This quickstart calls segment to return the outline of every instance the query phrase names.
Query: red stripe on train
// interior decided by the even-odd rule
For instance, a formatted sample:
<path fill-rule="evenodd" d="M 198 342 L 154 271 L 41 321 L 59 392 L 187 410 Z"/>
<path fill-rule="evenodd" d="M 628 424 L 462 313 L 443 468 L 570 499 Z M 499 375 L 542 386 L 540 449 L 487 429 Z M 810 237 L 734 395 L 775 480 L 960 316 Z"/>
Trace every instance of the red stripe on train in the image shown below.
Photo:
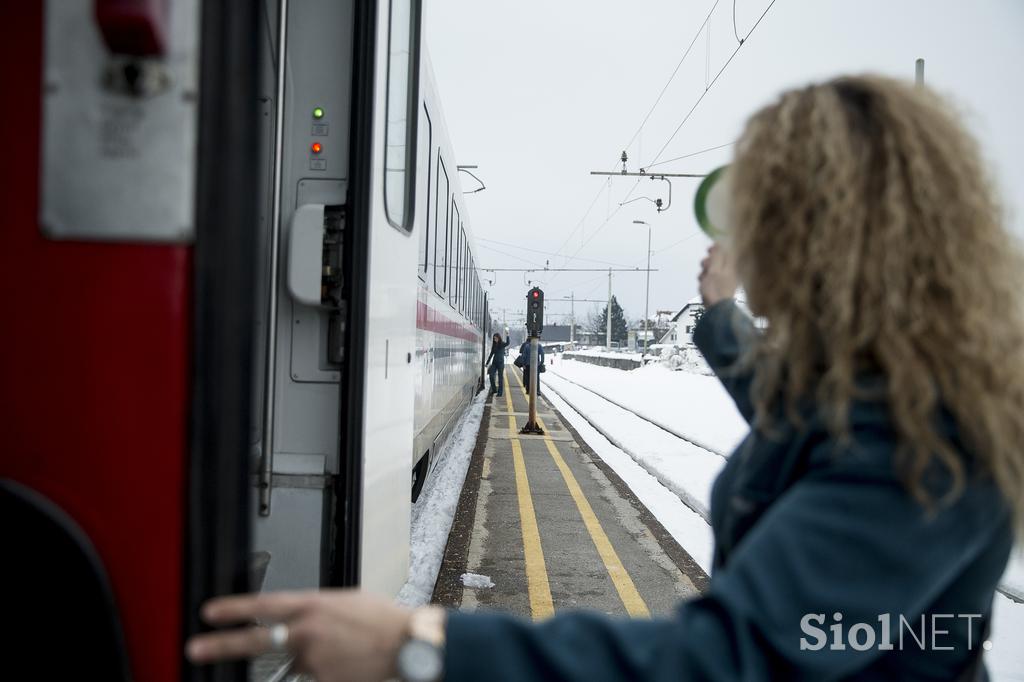
<path fill-rule="evenodd" d="M 473 327 L 448 318 L 438 311 L 430 307 L 423 301 L 417 301 L 417 328 L 428 331 L 473 342 L 479 342 L 481 334 Z"/>

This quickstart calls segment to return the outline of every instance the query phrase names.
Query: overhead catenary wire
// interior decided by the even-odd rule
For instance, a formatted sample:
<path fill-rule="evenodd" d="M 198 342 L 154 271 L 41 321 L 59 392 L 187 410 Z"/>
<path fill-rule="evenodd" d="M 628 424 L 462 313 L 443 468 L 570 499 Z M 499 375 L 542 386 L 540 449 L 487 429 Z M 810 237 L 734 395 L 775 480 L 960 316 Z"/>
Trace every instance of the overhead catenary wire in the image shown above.
<path fill-rule="evenodd" d="M 476 238 L 481 242 L 485 242 L 513 248 L 533 253 L 554 257 L 558 257 L 558 254 L 554 253 L 491 239 L 483 238 Z M 606 265 L 621 267 L 627 267 L 625 264 L 590 258 L 578 258 L 577 260 L 599 263 Z M 485 248 L 491 248 L 482 244 Z"/>
<path fill-rule="evenodd" d="M 724 72 L 751 35 L 756 29 L 775 3 L 776 0 L 771 1 L 745 36 L 694 103 L 652 160 L 651 162 L 641 167 L 645 170 L 656 164 L 669 145 L 674 139 L 702 101 Z M 593 239 L 618 211 L 623 203 L 630 198 L 638 185 L 638 180 L 630 189 L 620 202 L 619 206 L 590 236 L 565 262 L 570 263 L 586 245 Z M 704 27 L 704 23 L 693 39 L 700 36 L 700 32 Z M 717 6 L 717 2 L 712 9 L 712 13 Z"/>
<path fill-rule="evenodd" d="M 651 160 L 643 169 L 658 165 L 661 157 L 700 104 L 774 5 L 776 0 L 771 1 L 722 66 L 717 72 L 666 141 Z M 628 149 L 643 129 L 653 110 L 657 107 L 682 64 L 700 36 L 721 0 L 716 0 L 704 21 L 698 29 L 672 74 L 627 145 Z M 620 201 L 618 205 L 563 263 L 567 265 L 577 258 L 578 254 L 587 246 L 620 211 L 623 203 L 631 197 L 640 183 L 639 178 Z M 556 252 L 556 258 L 574 236 L 585 224 L 587 218 L 606 189 L 610 192 L 609 186 L 603 182 L 580 221 Z M 728 143 L 671 159 L 677 160 L 727 146 L 735 143 Z M 618 159 L 611 169 L 617 166 Z"/>
<path fill-rule="evenodd" d="M 720 0 L 716 0 L 700 26 L 694 34 L 690 42 L 653 103 L 623 149 L 628 151 L 639 136 L 675 78 L 720 2 Z M 583 216 L 576 226 L 555 253 L 560 254 L 576 233 L 584 226 L 586 219 L 601 196 L 607 189 L 610 193 L 610 185 L 603 182 L 597 193 L 593 198 Z M 619 161 L 617 157 L 612 167 L 613 171 Z M 607 222 L 607 218 L 598 229 L 599 231 Z M 628 199 L 632 191 L 624 199 Z"/>
<path fill-rule="evenodd" d="M 727 68 L 752 34 L 773 6 L 777 0 L 771 1 L 743 39 L 732 52 L 729 57 L 677 126 L 669 137 L 649 163 L 641 167 L 647 169 L 657 162 L 699 105 Z"/>
<path fill-rule="evenodd" d="M 713 151 L 727 147 L 736 144 L 736 140 L 697 151 L 692 152 L 668 159 L 663 160 L 650 164 L 644 168 L 645 170 L 649 170 L 654 167 L 673 162 L 689 158 Z"/>
<path fill-rule="evenodd" d="M 716 0 L 710 11 L 709 11 L 701 25 L 694 34 L 692 39 L 650 108 L 647 112 L 642 121 L 623 149 L 628 150 L 643 130 L 650 117 L 661 101 L 695 44 L 697 40 L 712 16 L 720 1 Z"/>
<path fill-rule="evenodd" d="M 504 256 L 518 260 L 538 268 L 543 268 L 543 266 L 533 261 L 521 257 L 517 255 L 508 253 L 485 244 L 480 244 L 481 248 L 487 249 Z M 478 267 L 477 270 L 486 270 L 489 268 Z"/>

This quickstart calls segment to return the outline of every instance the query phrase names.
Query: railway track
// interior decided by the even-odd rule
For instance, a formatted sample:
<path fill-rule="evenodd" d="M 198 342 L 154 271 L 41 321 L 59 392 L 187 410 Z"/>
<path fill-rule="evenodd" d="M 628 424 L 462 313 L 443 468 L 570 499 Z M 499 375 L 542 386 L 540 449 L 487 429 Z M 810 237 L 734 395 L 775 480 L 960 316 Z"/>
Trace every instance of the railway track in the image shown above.
<path fill-rule="evenodd" d="M 696 513 L 706 522 L 710 523 L 710 514 L 707 499 L 711 481 L 727 458 L 724 454 L 657 421 L 638 414 L 616 401 L 549 369 L 542 381 L 545 389 L 555 394 L 612 444 L 626 454 L 680 499 L 682 503 Z M 601 400 L 606 409 L 617 411 L 622 417 L 638 421 L 637 428 L 655 429 L 663 437 L 667 436 L 678 444 L 676 449 L 691 462 L 695 459 L 702 460 L 697 468 L 707 473 L 699 486 L 684 485 L 672 469 L 680 467 L 680 461 L 670 461 L 676 458 L 652 458 L 649 453 L 642 453 L 635 443 L 628 442 L 618 433 L 595 420 L 587 413 L 594 411 L 581 406 L 579 399 L 568 394 L 564 386 L 559 386 L 559 382 L 564 382 Z M 636 433 L 636 428 L 630 428 L 630 433 Z M 694 490 L 697 486 L 704 490 Z"/>
<path fill-rule="evenodd" d="M 627 406 L 578 382 L 572 380 L 550 369 L 546 372 L 557 376 L 562 380 L 574 385 L 586 391 L 654 426 L 684 441 L 727 460 L 728 455 L 713 447 L 681 432 L 674 428 L 659 421 L 637 413 Z"/>

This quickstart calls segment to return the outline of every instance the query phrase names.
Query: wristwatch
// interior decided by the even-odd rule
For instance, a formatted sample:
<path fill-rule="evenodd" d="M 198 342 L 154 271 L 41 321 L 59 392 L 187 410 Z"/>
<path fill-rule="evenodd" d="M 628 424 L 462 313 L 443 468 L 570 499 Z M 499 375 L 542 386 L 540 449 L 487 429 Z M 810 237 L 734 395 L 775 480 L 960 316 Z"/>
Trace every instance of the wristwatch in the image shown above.
<path fill-rule="evenodd" d="M 444 654 L 446 610 L 438 606 L 426 606 L 414 610 L 410 618 L 407 636 L 399 650 L 396 663 L 400 679 L 404 682 L 438 682 L 442 677 L 444 665 Z"/>

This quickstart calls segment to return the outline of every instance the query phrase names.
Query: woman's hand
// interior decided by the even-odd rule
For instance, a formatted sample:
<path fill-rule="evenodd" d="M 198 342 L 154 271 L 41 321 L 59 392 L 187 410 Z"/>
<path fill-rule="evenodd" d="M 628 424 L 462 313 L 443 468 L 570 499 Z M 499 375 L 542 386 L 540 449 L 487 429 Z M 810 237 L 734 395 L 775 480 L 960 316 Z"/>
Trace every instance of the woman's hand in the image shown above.
<path fill-rule="evenodd" d="M 212 599 L 203 606 L 202 615 L 206 622 L 218 626 L 257 622 L 287 626 L 284 648 L 294 655 L 297 670 L 311 675 L 321 682 L 362 681 L 375 682 L 396 676 L 396 656 L 407 634 L 411 611 L 398 606 L 388 599 L 353 590 L 329 590 L 325 591 L 285 592 L 235 596 Z M 188 640 L 186 651 L 189 659 L 196 664 L 259 656 L 273 649 L 271 629 L 263 625 L 196 635 Z"/>
<path fill-rule="evenodd" d="M 733 298 L 738 287 L 738 280 L 733 261 L 727 250 L 718 244 L 714 244 L 708 249 L 708 254 L 701 262 L 702 269 L 699 278 L 699 291 L 702 297 L 705 307 L 710 307 L 722 300 Z"/>

